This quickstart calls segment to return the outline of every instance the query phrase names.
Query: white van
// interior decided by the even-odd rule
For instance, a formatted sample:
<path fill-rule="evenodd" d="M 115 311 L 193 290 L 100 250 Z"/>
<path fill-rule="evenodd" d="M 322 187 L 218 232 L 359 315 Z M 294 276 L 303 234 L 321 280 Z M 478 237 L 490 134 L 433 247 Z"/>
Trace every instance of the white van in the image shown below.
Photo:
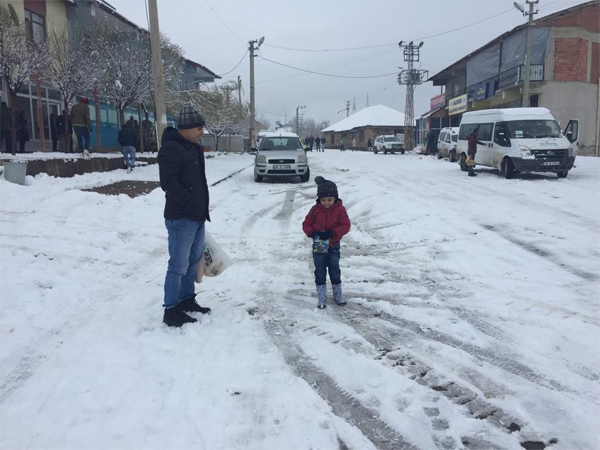
<path fill-rule="evenodd" d="M 450 162 L 456 161 L 456 153 L 458 138 L 459 127 L 444 127 L 440 132 L 438 139 L 437 149 L 438 151 L 438 159 L 442 159 L 443 157 L 447 157 Z"/>
<path fill-rule="evenodd" d="M 458 136 L 457 157 L 462 171 L 467 171 L 467 160 L 468 137 L 475 128 L 479 129 L 478 140 L 484 144 L 477 144 L 476 164 L 497 168 L 508 179 L 520 172 L 555 172 L 559 178 L 565 178 L 573 166 L 577 151 L 579 125 L 578 120 L 570 120 L 563 133 L 548 108 L 508 108 L 474 111 L 465 113 L 462 118 Z"/>

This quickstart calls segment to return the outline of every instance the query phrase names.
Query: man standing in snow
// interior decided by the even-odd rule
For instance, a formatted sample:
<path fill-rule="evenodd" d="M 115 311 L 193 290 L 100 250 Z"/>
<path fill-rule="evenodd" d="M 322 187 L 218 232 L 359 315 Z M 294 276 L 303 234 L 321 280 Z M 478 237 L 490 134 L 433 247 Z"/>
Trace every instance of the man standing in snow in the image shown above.
<path fill-rule="evenodd" d="M 179 112 L 178 129 L 171 127 L 166 128 L 162 136 L 161 145 L 157 158 L 159 166 L 160 185 L 165 193 L 166 201 L 164 212 L 165 223 L 168 233 L 168 244 L 169 258 L 164 289 L 164 313 L 163 322 L 169 326 L 180 327 L 185 323 L 198 321 L 186 313 L 191 312 L 210 313 L 211 309 L 200 306 L 195 300 L 194 285 L 198 268 L 204 250 L 205 222 L 210 221 L 209 210 L 209 194 L 205 171 L 204 149 L 200 142 L 201 137 L 204 133 L 205 120 L 201 114 L 190 106 L 186 106 Z"/>
<path fill-rule="evenodd" d="M 475 162 L 475 158 L 477 150 L 477 144 L 485 145 L 484 143 L 478 140 L 478 128 L 475 128 L 472 132 L 468 137 L 468 156 L 469 158 L 467 162 L 468 176 L 473 177 L 478 175 L 474 172 Z"/>

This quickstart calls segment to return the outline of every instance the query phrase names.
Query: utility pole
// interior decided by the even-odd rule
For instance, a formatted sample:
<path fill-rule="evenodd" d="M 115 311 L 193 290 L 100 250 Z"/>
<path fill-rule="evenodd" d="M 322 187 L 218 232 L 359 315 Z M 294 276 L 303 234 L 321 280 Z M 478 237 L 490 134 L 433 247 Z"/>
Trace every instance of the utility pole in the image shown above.
<path fill-rule="evenodd" d="M 346 102 L 346 107 L 347 117 L 349 117 L 350 104 L 350 100 L 349 100 L 347 101 Z"/>
<path fill-rule="evenodd" d="M 305 106 L 297 106 L 296 111 L 296 134 L 299 135 L 299 111 L 300 109 L 304 109 L 307 107 Z"/>
<path fill-rule="evenodd" d="M 242 103 L 241 94 L 242 87 L 242 83 L 241 76 L 238 75 L 237 80 L 238 99 L 239 105 L 243 104 Z"/>
<path fill-rule="evenodd" d="M 414 91 L 417 85 L 421 84 L 427 75 L 428 71 L 419 69 L 414 69 L 414 62 L 420 61 L 420 49 L 423 45 L 423 42 L 418 43 L 399 41 L 399 47 L 403 50 L 404 60 L 407 64 L 408 68 L 400 72 L 398 76 L 398 84 L 407 86 L 405 110 L 404 132 L 405 136 L 405 146 L 410 152 L 414 147 L 414 131 L 415 127 L 414 118 Z"/>
<path fill-rule="evenodd" d="M 533 22 L 533 16 L 538 13 L 537 9 L 534 13 L 534 7 L 538 2 L 540 0 L 527 0 L 526 2 L 529 7 L 529 11 L 522 13 L 528 17 L 527 35 L 525 69 L 523 88 L 523 107 L 530 107 L 530 94 L 531 62 L 531 30 Z"/>
<path fill-rule="evenodd" d="M 151 47 L 153 72 L 154 76 L 154 97 L 156 110 L 157 132 L 157 139 L 159 143 L 162 137 L 162 134 L 167 125 L 166 106 L 164 92 L 164 84 L 161 51 L 159 24 L 158 17 L 157 0 L 148 0 L 148 7 L 150 23 Z"/>
<path fill-rule="evenodd" d="M 262 37 L 258 40 L 253 40 L 249 41 L 249 44 L 250 70 L 250 137 L 249 135 L 251 149 L 252 148 L 256 147 L 255 136 L 255 117 L 256 113 L 255 108 L 255 91 L 254 68 L 254 59 L 257 55 L 254 54 L 254 51 L 257 50 L 264 41 L 264 37 Z"/>

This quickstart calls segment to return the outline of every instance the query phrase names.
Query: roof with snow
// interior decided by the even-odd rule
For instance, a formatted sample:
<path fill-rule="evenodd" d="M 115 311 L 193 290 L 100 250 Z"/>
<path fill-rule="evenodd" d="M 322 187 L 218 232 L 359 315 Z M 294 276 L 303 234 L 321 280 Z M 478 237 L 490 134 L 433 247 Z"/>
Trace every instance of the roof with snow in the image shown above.
<path fill-rule="evenodd" d="M 322 130 L 322 132 L 335 131 L 345 131 L 360 127 L 373 126 L 399 127 L 404 125 L 405 115 L 401 112 L 383 105 L 376 105 L 371 107 L 365 108 L 342 120 Z"/>

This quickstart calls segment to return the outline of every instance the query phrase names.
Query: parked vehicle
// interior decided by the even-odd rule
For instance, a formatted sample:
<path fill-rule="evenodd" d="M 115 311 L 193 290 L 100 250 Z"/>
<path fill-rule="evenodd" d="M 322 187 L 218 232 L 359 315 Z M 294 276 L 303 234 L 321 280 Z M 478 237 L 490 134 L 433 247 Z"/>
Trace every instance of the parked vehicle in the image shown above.
<path fill-rule="evenodd" d="M 574 165 L 578 147 L 579 122 L 575 119 L 570 120 L 563 132 L 548 109 L 544 108 L 509 108 L 507 109 L 493 109 L 468 112 L 463 115 L 460 127 L 457 148 L 457 155 L 461 169 L 467 171 L 467 160 L 468 137 L 475 128 L 479 129 L 478 140 L 484 144 L 477 144 L 476 165 L 498 168 L 507 179 L 513 178 L 518 172 L 555 172 L 559 178 L 565 178 Z"/>
<path fill-rule="evenodd" d="M 397 151 L 399 151 L 403 154 L 405 153 L 404 142 L 402 141 L 394 135 L 381 135 L 376 138 L 373 145 L 373 152 L 376 154 L 381 151 L 385 154 L 389 152 L 393 154 Z"/>
<path fill-rule="evenodd" d="M 277 131 L 275 132 L 265 133 L 262 138 L 258 149 L 251 149 L 255 153 L 254 180 L 257 182 L 262 182 L 264 177 L 292 177 L 296 176 L 300 177 L 301 182 L 308 182 L 310 173 L 307 156 L 299 137 L 296 134 L 283 131 Z"/>
<path fill-rule="evenodd" d="M 441 130 L 438 139 L 437 149 L 438 151 L 438 159 L 445 157 L 447 157 L 451 163 L 452 162 L 456 161 L 456 150 L 457 148 L 459 127 L 446 127 Z"/>

